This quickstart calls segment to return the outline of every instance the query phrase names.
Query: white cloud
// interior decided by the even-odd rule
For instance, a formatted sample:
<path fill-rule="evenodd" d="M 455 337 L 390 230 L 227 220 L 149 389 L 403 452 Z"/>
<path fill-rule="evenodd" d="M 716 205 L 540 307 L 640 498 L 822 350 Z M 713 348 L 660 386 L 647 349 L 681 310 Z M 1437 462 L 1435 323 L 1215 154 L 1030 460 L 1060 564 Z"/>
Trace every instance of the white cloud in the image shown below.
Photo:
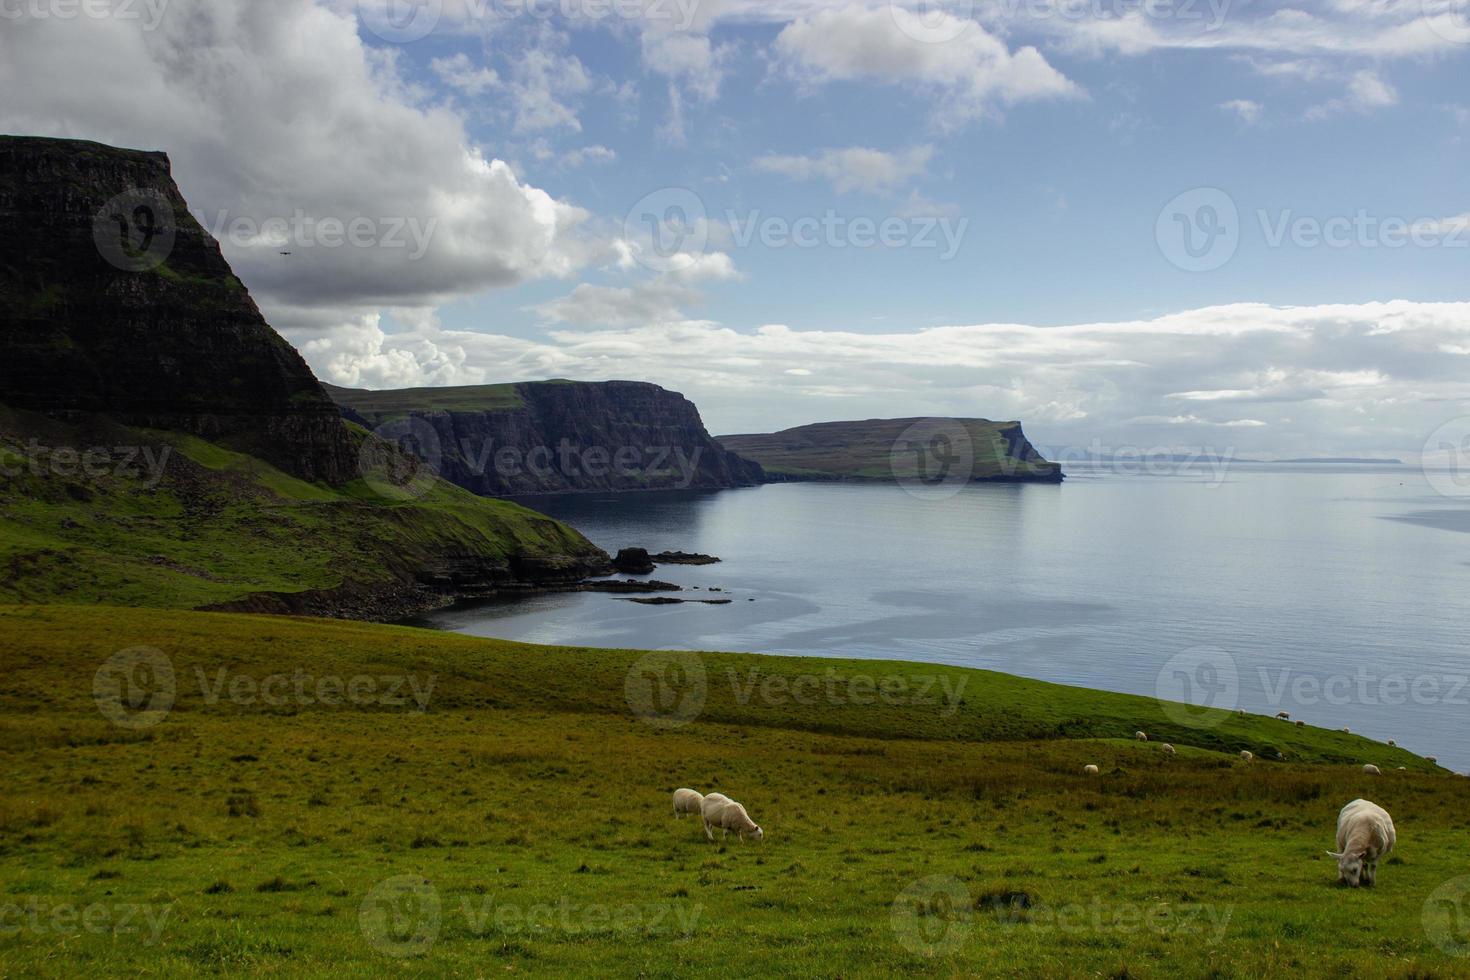
<path fill-rule="evenodd" d="M 1354 73 L 1348 81 L 1347 92 L 1344 96 L 1313 107 L 1306 112 L 1309 119 L 1320 119 L 1346 112 L 1365 113 L 1396 105 L 1399 97 L 1393 86 L 1381 78 L 1375 71 L 1364 69 Z"/>
<path fill-rule="evenodd" d="M 1252 125 L 1258 121 L 1263 111 L 1263 106 L 1259 103 L 1251 100 L 1241 99 L 1236 99 L 1220 103 L 1218 107 L 1223 110 L 1234 114 L 1243 124 Z"/>
<path fill-rule="evenodd" d="M 1223 0 L 1192 6 L 1195 16 L 1158 17 L 1140 9 L 1121 16 L 1024 16 L 1005 20 L 1012 29 L 1027 27 L 1051 34 L 1067 49 L 1096 56 L 1115 53 L 1134 57 L 1158 50 L 1209 50 L 1232 51 L 1289 59 L 1295 56 L 1353 56 L 1383 59 L 1412 58 L 1456 50 L 1458 43 L 1450 10 L 1429 14 L 1423 9 L 1431 2 L 1326 2 L 1274 9 L 1264 16 L 1252 16 L 1250 11 Z M 1170 10 L 1184 11 L 1182 4 Z"/>
<path fill-rule="evenodd" d="M 721 252 L 679 253 L 668 258 L 669 271 L 630 286 L 604 286 L 581 283 L 568 295 L 532 307 L 533 311 L 548 322 L 597 327 L 626 327 L 652 323 L 680 322 L 687 319 L 684 309 L 703 301 L 703 294 L 693 286 L 698 283 L 735 280 L 741 277 L 729 256 Z M 616 250 L 619 255 L 618 267 L 632 268 L 633 262 L 627 250 Z"/>
<path fill-rule="evenodd" d="M 838 81 L 866 80 L 914 86 L 940 99 L 935 122 L 950 128 L 993 111 L 994 107 L 1026 100 L 1079 95 L 1077 86 L 1052 67 L 1034 46 L 1010 51 L 1003 41 L 977 24 L 943 13 L 924 17 L 903 8 L 868 8 L 849 6 L 841 9 L 817 11 L 791 22 L 777 36 L 774 47 L 778 58 L 795 77 L 810 84 Z M 942 44 L 924 38 L 936 31 L 952 37 Z"/>
<path fill-rule="evenodd" d="M 528 150 L 537 161 L 545 163 L 550 162 L 565 170 L 576 169 L 588 164 L 599 165 L 609 164 L 617 160 L 617 153 L 608 147 L 596 144 L 559 151 L 544 137 L 538 137 L 529 143 Z"/>
<path fill-rule="evenodd" d="M 724 66 L 733 53 L 732 46 L 714 46 L 707 35 L 651 30 L 643 33 L 641 39 L 641 50 L 643 65 L 648 71 L 679 81 L 686 91 L 707 102 L 717 98 L 724 76 Z"/>
<path fill-rule="evenodd" d="M 698 300 L 698 293 L 664 279 L 634 287 L 599 286 L 586 283 L 579 284 L 569 295 L 538 305 L 534 310 L 547 321 L 589 327 L 629 327 L 643 324 L 676 322 L 686 319 L 682 308 Z"/>
<path fill-rule="evenodd" d="M 466 53 L 460 53 L 451 57 L 432 59 L 430 68 L 446 86 L 470 96 L 478 96 L 490 90 L 501 88 L 503 84 L 498 73 L 488 67 L 474 65 Z"/>
<path fill-rule="evenodd" d="M 664 141 L 680 147 L 687 142 L 685 108 L 686 99 L 707 105 L 717 100 L 725 75 L 726 67 L 735 55 L 736 47 L 730 44 L 716 46 L 706 34 L 690 31 L 669 30 L 666 25 L 656 23 L 649 26 L 641 35 L 641 56 L 644 69 L 666 78 L 669 104 L 668 115 L 659 132 Z"/>
<path fill-rule="evenodd" d="M 0 101 L 0 131 L 76 137 L 169 151 L 182 191 L 208 228 L 237 220 L 292 222 L 299 212 L 308 222 L 368 220 L 372 246 L 330 245 L 319 224 L 312 243 L 292 240 L 291 257 L 279 256 L 268 235 L 224 239 L 225 254 L 278 328 L 316 323 L 305 312 L 325 309 L 339 322 L 354 322 L 383 306 L 421 307 L 538 277 L 567 275 L 586 261 L 588 247 L 578 236 L 587 213 L 521 181 L 505 163 L 486 157 L 468 141 L 461 117 L 446 108 L 421 105 L 396 71 L 396 56 L 363 47 L 355 20 L 304 0 L 173 0 L 156 31 L 124 18 L 9 19 L 0 38 L 0 89 L 27 97 Z M 406 227 L 411 224 L 425 234 L 421 257 Z"/>
<path fill-rule="evenodd" d="M 442 371 L 449 350 L 465 352 L 461 373 L 487 369 L 494 380 L 558 376 L 586 378 L 640 377 L 683 391 L 698 403 L 714 430 L 762 431 L 826 419 L 935 414 L 1022 419 L 1033 439 L 1044 444 L 1205 445 L 1251 452 L 1413 455 L 1441 422 L 1470 412 L 1459 360 L 1442 352 L 1444 346 L 1470 347 L 1470 303 L 1394 302 L 1306 307 L 1239 304 L 1181 312 L 1152 319 L 1045 327 L 999 322 L 882 333 L 799 329 L 773 323 L 748 332 L 675 315 L 674 306 L 640 310 L 657 297 L 646 292 L 636 296 L 584 294 L 583 315 L 621 318 L 618 326 L 603 318 L 600 330 L 553 329 L 544 339 L 521 339 L 462 331 L 389 335 L 386 346 L 418 357 L 419 343 L 440 359 L 425 368 Z"/>
<path fill-rule="evenodd" d="M 798 180 L 818 178 L 830 182 L 838 193 L 861 191 L 872 193 L 897 190 L 914 178 L 923 175 L 934 154 L 933 145 L 922 145 L 897 154 L 864 147 L 829 149 L 815 156 L 783 155 L 768 155 L 756 159 L 753 164 L 757 170 L 781 175 Z"/>
<path fill-rule="evenodd" d="M 1196 426 L 1234 428 L 1250 428 L 1266 426 L 1268 423 L 1258 420 L 1248 419 L 1226 420 L 1214 420 L 1192 415 L 1159 416 L 1141 416 L 1126 420 L 1124 424 L 1146 426 L 1166 425 L 1171 426 Z"/>
<path fill-rule="evenodd" d="M 509 87 L 515 110 L 515 128 L 519 133 L 563 128 L 581 132 L 581 124 L 572 103 L 592 89 L 592 78 L 579 58 L 544 47 L 534 47 L 513 55 L 513 80 Z"/>

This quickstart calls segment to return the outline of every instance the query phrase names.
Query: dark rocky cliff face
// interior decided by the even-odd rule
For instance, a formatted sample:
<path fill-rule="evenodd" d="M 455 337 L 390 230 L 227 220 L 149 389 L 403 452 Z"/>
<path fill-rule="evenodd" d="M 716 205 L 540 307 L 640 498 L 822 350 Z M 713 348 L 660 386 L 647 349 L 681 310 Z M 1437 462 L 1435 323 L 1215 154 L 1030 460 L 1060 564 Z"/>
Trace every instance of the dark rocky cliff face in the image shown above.
<path fill-rule="evenodd" d="M 405 446 L 437 466 L 442 477 L 477 493 L 490 496 L 585 491 L 714 488 L 755 485 L 765 481 L 761 466 L 722 447 L 709 436 L 694 404 L 681 395 L 648 383 L 619 381 L 592 383 L 551 381 L 483 389 L 426 389 L 421 392 L 367 392 L 327 387 L 346 415 L 390 438 L 403 440 Z M 495 406 L 477 411 L 470 406 L 480 392 L 495 394 Z"/>
<path fill-rule="evenodd" d="M 211 238 L 188 212 L 164 154 L 120 149 L 83 141 L 0 136 L 0 365 L 0 402 L 61 417 L 98 412 L 131 425 L 186 431 L 256 455 L 303 479 L 340 484 L 356 475 L 356 457 L 336 409 L 300 355 L 268 325 Z"/>

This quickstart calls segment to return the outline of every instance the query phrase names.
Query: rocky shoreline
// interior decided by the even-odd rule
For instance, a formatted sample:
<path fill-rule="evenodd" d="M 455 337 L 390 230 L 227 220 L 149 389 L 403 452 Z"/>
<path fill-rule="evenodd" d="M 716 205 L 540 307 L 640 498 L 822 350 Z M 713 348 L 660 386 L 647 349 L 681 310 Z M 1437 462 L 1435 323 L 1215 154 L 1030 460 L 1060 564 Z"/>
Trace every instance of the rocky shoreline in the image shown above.
<path fill-rule="evenodd" d="M 442 561 L 420 573 L 413 582 L 348 583 L 332 588 L 291 593 L 265 592 L 224 603 L 201 607 L 201 611 L 296 616 L 392 623 L 405 621 L 461 602 L 571 592 L 594 592 L 612 594 L 641 604 L 658 605 L 689 603 L 728 605 L 733 599 L 696 600 L 650 595 L 686 591 L 680 585 L 655 579 L 612 579 L 612 574 L 652 574 L 657 564 L 709 565 L 721 562 L 718 557 L 674 551 L 651 556 L 642 548 L 620 550 L 618 559 L 599 558 L 517 559 L 497 563 L 475 558 Z M 627 564 L 647 571 L 629 571 Z"/>

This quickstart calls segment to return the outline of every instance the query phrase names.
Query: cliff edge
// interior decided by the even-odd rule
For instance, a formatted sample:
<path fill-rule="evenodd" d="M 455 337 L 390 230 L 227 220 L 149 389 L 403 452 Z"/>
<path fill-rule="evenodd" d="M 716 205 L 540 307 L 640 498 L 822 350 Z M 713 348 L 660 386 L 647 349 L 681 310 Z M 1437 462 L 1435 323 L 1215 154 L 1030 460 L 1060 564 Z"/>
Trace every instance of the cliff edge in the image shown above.
<path fill-rule="evenodd" d="M 557 380 L 499 385 L 372 391 L 325 386 L 347 417 L 391 439 L 400 438 L 449 481 L 480 495 L 499 496 L 573 492 L 727 488 L 765 483 L 762 467 L 718 444 L 708 433 L 694 404 L 682 395 L 650 383 L 626 381 L 584 382 Z"/>

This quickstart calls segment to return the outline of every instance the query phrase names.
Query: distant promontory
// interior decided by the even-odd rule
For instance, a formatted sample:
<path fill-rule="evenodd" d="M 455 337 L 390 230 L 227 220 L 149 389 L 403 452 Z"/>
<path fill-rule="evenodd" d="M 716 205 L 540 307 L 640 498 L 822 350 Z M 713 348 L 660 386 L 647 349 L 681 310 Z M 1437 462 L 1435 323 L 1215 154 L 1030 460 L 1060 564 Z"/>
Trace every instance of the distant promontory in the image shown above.
<path fill-rule="evenodd" d="M 1019 422 L 952 418 L 906 418 L 817 423 L 766 434 L 744 434 L 717 437 L 720 445 L 760 464 L 773 481 L 937 482 L 1029 482 L 1060 483 L 1064 479 L 1060 465 L 1046 459 L 1027 439 Z"/>

